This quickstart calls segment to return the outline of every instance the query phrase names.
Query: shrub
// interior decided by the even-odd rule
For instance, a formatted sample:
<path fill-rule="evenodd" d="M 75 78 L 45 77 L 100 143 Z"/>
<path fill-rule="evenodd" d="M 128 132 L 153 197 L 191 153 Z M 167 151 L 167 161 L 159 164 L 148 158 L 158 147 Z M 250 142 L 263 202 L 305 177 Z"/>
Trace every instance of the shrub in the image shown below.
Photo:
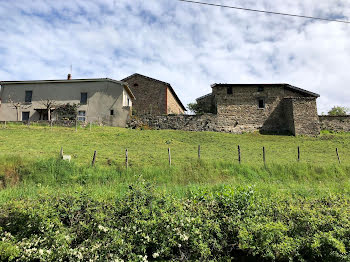
<path fill-rule="evenodd" d="M 256 193 L 253 187 L 232 188 L 225 186 L 212 190 L 199 190 L 190 192 L 186 198 L 179 199 L 154 189 L 152 185 L 141 181 L 129 186 L 128 192 L 123 196 L 112 201 L 97 201 L 82 190 L 73 194 L 54 197 L 44 195 L 36 201 L 14 200 L 1 206 L 0 215 L 0 261 L 16 260 L 21 261 L 113 261 L 184 260 L 215 261 L 230 260 L 240 257 L 250 257 L 256 260 L 279 261 L 349 261 L 350 237 L 349 205 L 350 199 L 346 196 L 334 196 L 306 199 L 302 197 L 291 198 L 284 195 L 269 197 Z"/>

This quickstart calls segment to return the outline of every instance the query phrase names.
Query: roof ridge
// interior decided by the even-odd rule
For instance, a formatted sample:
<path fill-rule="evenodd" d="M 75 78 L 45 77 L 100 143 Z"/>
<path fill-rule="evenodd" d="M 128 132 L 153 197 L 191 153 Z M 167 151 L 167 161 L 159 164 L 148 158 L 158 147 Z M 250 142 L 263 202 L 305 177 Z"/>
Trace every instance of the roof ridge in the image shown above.
<path fill-rule="evenodd" d="M 133 99 L 136 99 L 130 88 L 126 82 L 113 79 L 109 78 L 87 78 L 85 79 L 63 79 L 43 80 L 28 80 L 8 81 L 0 81 L 0 85 L 15 84 L 21 84 L 40 83 L 62 83 L 66 82 L 70 83 L 79 82 L 87 82 L 92 81 L 90 82 L 97 81 L 107 81 L 120 84 L 123 85 L 125 85 L 128 92 Z"/>
<path fill-rule="evenodd" d="M 216 86 L 283 86 L 286 88 L 292 89 L 292 90 L 306 94 L 316 97 L 320 97 L 320 95 L 316 93 L 300 88 L 289 84 L 287 83 L 265 83 L 245 84 L 238 84 L 220 83 L 215 83 L 211 85 L 211 89 L 212 88 Z"/>
<path fill-rule="evenodd" d="M 138 73 L 135 73 L 123 79 L 120 80 L 124 81 L 131 78 L 132 77 L 137 75 L 148 79 L 160 82 L 170 86 L 170 84 L 169 83 L 158 79 L 143 75 Z"/>
<path fill-rule="evenodd" d="M 182 103 L 180 99 L 179 98 L 171 85 L 171 84 L 168 83 L 154 78 L 143 75 L 138 73 L 135 73 L 125 78 L 121 79 L 121 81 L 126 81 L 131 78 L 135 76 L 140 76 L 147 79 L 154 81 L 156 81 L 164 84 L 168 87 L 175 98 L 184 111 L 187 111 L 185 107 Z"/>

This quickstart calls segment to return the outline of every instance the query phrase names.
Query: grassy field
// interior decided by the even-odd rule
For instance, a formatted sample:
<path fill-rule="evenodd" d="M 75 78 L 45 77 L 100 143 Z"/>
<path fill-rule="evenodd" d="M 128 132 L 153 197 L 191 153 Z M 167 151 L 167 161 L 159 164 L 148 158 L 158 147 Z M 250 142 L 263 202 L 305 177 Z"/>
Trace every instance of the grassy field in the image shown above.
<path fill-rule="evenodd" d="M 258 261 L 350 261 L 350 134 L 333 134 L 325 131 L 318 137 L 302 137 L 249 134 L 238 135 L 207 132 L 189 132 L 166 130 L 133 130 L 118 128 L 93 126 L 91 130 L 83 127 L 71 128 L 6 124 L 6 128 L 0 126 L 0 240 L 0 261 L 184 261 L 188 260 L 209 261 Z M 60 147 L 73 158 L 70 163 L 59 159 Z M 129 169 L 125 168 L 125 148 L 129 151 Z M 241 146 L 242 164 L 238 164 L 237 145 Z M 97 151 L 96 165 L 91 167 L 93 151 Z M 168 148 L 171 148 L 172 166 L 168 164 Z M 263 162 L 262 147 L 266 147 L 266 166 Z M 301 148 L 301 161 L 297 161 L 297 146 Z M 197 155 L 197 145 L 201 145 L 201 159 Z M 339 165 L 335 148 L 339 149 L 341 160 Z"/>
<path fill-rule="evenodd" d="M 122 193 L 130 183 L 137 181 L 141 178 L 175 194 L 183 195 L 190 190 L 197 190 L 199 185 L 202 188 L 211 188 L 223 185 L 253 185 L 259 190 L 266 192 L 287 192 L 303 194 L 326 194 L 330 192 L 348 193 L 350 182 L 350 134 L 336 134 L 324 133 L 319 137 L 301 137 L 252 134 L 237 135 L 208 132 L 190 132 L 167 130 L 132 130 L 120 128 L 93 126 L 91 131 L 87 128 L 79 127 L 77 132 L 73 128 L 15 125 L 7 124 L 6 128 L 0 128 L 0 171 L 7 180 L 7 185 L 13 185 L 22 182 L 22 186 L 8 188 L 0 193 L 0 198 L 6 200 L 14 196 L 33 195 L 43 190 L 54 193 L 69 190 L 73 191 L 82 186 L 86 190 L 90 190 L 93 194 L 105 197 L 114 195 L 116 187 Z M 62 145 L 65 154 L 73 155 L 71 164 L 57 160 Z M 266 147 L 266 167 L 262 162 L 262 146 Z M 96 166 L 92 168 L 91 163 L 94 150 L 97 150 Z M 242 164 L 238 163 L 237 145 L 241 146 Z M 128 147 L 129 169 L 125 169 L 125 151 Z M 167 147 L 171 148 L 172 166 L 168 164 Z M 340 166 L 334 149 L 339 149 L 342 162 Z M 301 148 L 301 161 L 297 162 L 297 146 Z M 198 162 L 197 151 L 198 145 L 201 145 L 201 158 Z"/>
<path fill-rule="evenodd" d="M 266 147 L 266 160 L 268 164 L 291 164 L 297 162 L 297 147 L 300 146 L 301 152 L 301 162 L 317 165 L 330 165 L 338 163 L 334 149 L 339 148 L 342 163 L 346 165 L 350 164 L 350 134 L 322 134 L 319 138 L 309 137 L 277 136 L 254 134 L 237 135 L 211 132 L 192 132 L 165 130 L 134 130 L 110 127 L 100 127 L 94 126 L 90 132 L 88 128 L 79 127 L 77 132 L 72 128 L 65 128 L 59 127 L 51 129 L 46 126 L 19 126 L 7 124 L 7 128 L 0 128 L 0 157 L 9 156 L 19 156 L 27 160 L 57 157 L 62 146 L 64 149 L 64 153 L 73 156 L 73 162 L 83 165 L 90 165 L 93 153 L 97 149 L 97 165 L 104 166 L 111 161 L 117 165 L 124 165 L 125 149 L 128 148 L 131 167 L 162 166 L 167 165 L 168 161 L 167 147 L 171 148 L 173 166 L 179 166 L 197 160 L 197 147 L 201 144 L 201 159 L 206 162 L 217 161 L 223 161 L 229 163 L 237 163 L 237 146 L 240 145 L 242 154 L 242 163 L 258 165 L 262 164 L 262 147 Z"/>

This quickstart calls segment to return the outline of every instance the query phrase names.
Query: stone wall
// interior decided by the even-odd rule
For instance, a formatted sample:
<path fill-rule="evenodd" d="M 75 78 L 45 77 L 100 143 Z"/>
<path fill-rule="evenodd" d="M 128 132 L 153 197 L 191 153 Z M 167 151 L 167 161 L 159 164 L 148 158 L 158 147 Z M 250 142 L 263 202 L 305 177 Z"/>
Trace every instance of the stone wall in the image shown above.
<path fill-rule="evenodd" d="M 319 116 L 319 118 L 321 130 L 328 130 L 338 132 L 350 132 L 350 115 L 346 115 L 348 116 Z"/>
<path fill-rule="evenodd" d="M 286 100 L 292 100 L 292 105 L 294 126 L 294 130 L 291 131 L 295 135 L 315 135 L 315 136 L 320 134 L 320 128 L 319 119 L 317 113 L 316 98 L 308 97 L 302 98 L 286 98 Z"/>
<path fill-rule="evenodd" d="M 284 119 L 285 127 L 291 134 L 295 134 L 294 116 L 293 113 L 293 100 L 291 99 L 285 99 L 283 100 L 284 112 Z"/>
<path fill-rule="evenodd" d="M 211 93 L 196 99 L 198 105 L 204 113 L 211 113 L 216 114 L 216 107 L 215 96 Z"/>
<path fill-rule="evenodd" d="M 270 116 L 266 117 L 265 122 L 259 121 L 254 121 L 256 116 L 247 116 L 249 119 L 243 119 L 240 115 L 236 116 L 228 114 L 177 115 L 165 115 L 157 116 L 147 115 L 134 117 L 127 123 L 128 127 L 133 128 L 148 127 L 154 129 L 170 129 L 190 131 L 210 131 L 232 133 L 238 134 L 258 131 L 262 133 L 291 133 L 295 135 L 318 135 L 320 130 L 319 125 L 316 106 L 316 98 L 308 97 L 297 97 L 279 100 Z"/>
<path fill-rule="evenodd" d="M 236 117 L 230 116 L 222 116 L 214 114 L 204 114 L 200 115 L 168 115 L 156 116 L 150 115 L 138 116 L 134 116 L 129 120 L 127 124 L 129 128 L 140 128 L 145 127 L 155 129 L 169 129 L 189 131 L 207 131 L 222 132 L 239 134 L 257 131 L 261 129 L 261 125 L 249 124 L 239 124 Z"/>
<path fill-rule="evenodd" d="M 242 85 L 218 84 L 212 86 L 212 94 L 201 97 L 197 99 L 197 103 L 211 106 L 215 104 L 216 114 L 206 113 L 202 115 L 169 115 L 155 116 L 145 115 L 131 119 L 128 123 L 129 127 L 134 128 L 145 126 L 156 129 L 175 129 L 191 131 L 210 131 L 236 133 L 241 133 L 258 131 L 262 133 L 276 133 L 283 134 L 290 133 L 296 135 L 310 135 L 317 136 L 320 132 L 320 126 L 316 103 L 317 96 L 298 90 L 291 90 L 280 84 L 263 86 L 253 85 Z M 338 120 L 337 124 L 332 124 L 339 126 Z"/>
<path fill-rule="evenodd" d="M 226 85 L 216 85 L 213 89 L 217 105 L 217 114 L 224 116 L 236 116 L 236 119 L 240 125 L 251 125 L 258 126 L 262 132 L 285 132 L 289 130 L 286 125 L 284 118 L 284 110 L 285 108 L 283 100 L 284 97 L 304 97 L 303 94 L 294 92 L 287 90 L 281 85 L 272 85 L 264 86 L 261 91 L 257 85 L 246 86 L 232 85 L 234 86 Z M 259 108 L 259 100 L 263 100 L 264 108 Z M 227 89 L 232 87 L 232 94 L 228 94 Z"/>
<path fill-rule="evenodd" d="M 167 114 L 183 114 L 184 112 L 183 108 L 181 107 L 171 91 L 169 90 L 171 89 L 167 88 L 167 99 L 166 97 L 167 105 Z"/>
<path fill-rule="evenodd" d="M 159 81 L 154 81 L 141 75 L 136 74 L 125 80 L 136 98 L 133 102 L 133 114 L 140 115 L 147 114 L 158 115 L 167 114 L 167 104 L 166 97 L 168 87 L 163 83 Z"/>
<path fill-rule="evenodd" d="M 169 84 L 165 82 L 145 76 L 138 74 L 134 74 L 122 80 L 127 82 L 136 99 L 133 102 L 133 115 L 142 115 L 149 114 L 153 115 L 174 114 L 183 114 L 184 110 L 183 106 L 176 96 L 175 92 Z"/>

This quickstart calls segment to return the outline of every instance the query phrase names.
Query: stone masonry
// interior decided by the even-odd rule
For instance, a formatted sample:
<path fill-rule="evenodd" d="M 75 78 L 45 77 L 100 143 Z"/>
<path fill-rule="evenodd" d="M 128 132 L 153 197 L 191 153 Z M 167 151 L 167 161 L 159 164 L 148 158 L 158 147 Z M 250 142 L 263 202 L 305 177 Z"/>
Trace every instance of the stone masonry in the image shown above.
<path fill-rule="evenodd" d="M 183 114 L 186 110 L 170 84 L 162 81 L 138 74 L 134 74 L 122 80 L 122 81 L 127 82 L 136 99 L 133 103 L 133 115 L 143 115 L 148 114 L 152 115 L 175 114 Z"/>
<path fill-rule="evenodd" d="M 208 113 L 192 116 L 188 115 L 174 116 L 176 115 L 158 116 L 145 115 L 138 118 L 134 118 L 129 122 L 129 126 L 133 128 L 144 125 L 157 129 L 178 129 L 192 131 L 211 131 L 237 133 L 251 132 L 258 131 L 262 133 L 290 133 L 294 135 L 318 135 L 320 131 L 319 121 L 317 113 L 316 100 L 319 95 L 287 84 L 268 84 L 264 85 L 254 84 L 239 85 L 235 84 L 214 84 L 212 87 L 212 93 L 197 99 L 197 104 L 202 104 L 204 109 Z"/>
<path fill-rule="evenodd" d="M 346 116 L 319 116 L 319 118 L 321 130 L 326 130 L 338 132 L 350 132 L 350 116 L 348 115 Z"/>
<path fill-rule="evenodd" d="M 264 133 L 291 133 L 295 135 L 319 135 L 319 128 L 316 104 L 316 100 L 319 95 L 287 84 L 267 84 L 263 85 L 253 84 L 214 84 L 212 88 L 213 101 L 215 102 L 218 116 L 229 118 L 235 118 L 238 126 L 245 127 L 242 129 L 255 130 Z"/>

